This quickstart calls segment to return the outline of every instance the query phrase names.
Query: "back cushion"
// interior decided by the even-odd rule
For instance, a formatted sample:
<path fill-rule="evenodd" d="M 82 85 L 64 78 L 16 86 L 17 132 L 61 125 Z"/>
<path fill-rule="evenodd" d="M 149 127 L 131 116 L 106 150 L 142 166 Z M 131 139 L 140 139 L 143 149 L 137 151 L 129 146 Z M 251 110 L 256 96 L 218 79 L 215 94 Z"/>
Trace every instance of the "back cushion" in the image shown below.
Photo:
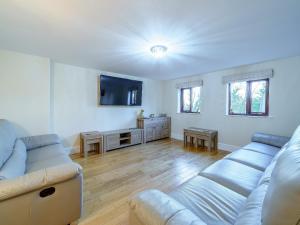
<path fill-rule="evenodd" d="M 262 184 L 262 183 L 269 182 L 271 178 L 272 173 L 279 157 L 284 153 L 282 152 L 285 152 L 289 145 L 289 143 L 286 143 L 281 149 L 274 157 L 269 165 L 264 172 L 264 173 L 260 179 L 258 183 L 258 186 Z"/>
<path fill-rule="evenodd" d="M 14 144 L 15 144 L 16 136 L 14 129 L 11 123 L 6 120 L 0 119 L 0 169 L 10 156 L 13 150 Z"/>
<path fill-rule="evenodd" d="M 300 219 L 300 151 L 300 133 L 296 140 L 295 138 L 292 145 L 289 143 L 288 149 L 282 153 L 282 154 L 278 159 L 271 176 L 270 183 L 264 201 L 262 213 L 262 225 L 294 225 L 299 223 Z"/>
<path fill-rule="evenodd" d="M 18 139 L 15 144 L 14 149 L 10 157 L 4 164 L 0 170 L 0 180 L 7 179 L 11 179 L 20 176 L 24 175 L 26 168 L 26 163 L 27 153 L 25 145 L 20 139 Z"/>
<path fill-rule="evenodd" d="M 298 126 L 294 133 L 289 142 L 289 145 L 293 145 L 298 143 L 299 145 L 300 141 L 300 126 Z"/>
<path fill-rule="evenodd" d="M 18 139 L 15 145 L 12 153 L 10 157 L 4 164 L 0 170 L 0 180 L 7 179 L 11 179 L 20 176 L 24 175 L 26 167 L 26 163 L 27 153 L 25 145 L 20 139 Z"/>
<path fill-rule="evenodd" d="M 268 186 L 267 182 L 255 188 L 249 196 L 245 207 L 240 213 L 234 225 L 261 225 L 261 215 L 264 198 L 268 187 Z"/>

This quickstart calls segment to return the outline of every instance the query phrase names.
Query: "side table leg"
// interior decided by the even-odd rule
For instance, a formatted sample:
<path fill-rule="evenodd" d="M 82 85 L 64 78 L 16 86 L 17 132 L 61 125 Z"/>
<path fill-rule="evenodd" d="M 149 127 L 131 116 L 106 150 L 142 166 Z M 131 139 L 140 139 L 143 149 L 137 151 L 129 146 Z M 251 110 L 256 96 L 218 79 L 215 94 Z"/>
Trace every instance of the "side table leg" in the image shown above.
<path fill-rule="evenodd" d="M 84 144 L 84 157 L 85 159 L 88 155 L 88 148 L 87 144 Z"/>
<path fill-rule="evenodd" d="M 211 144 L 212 138 L 210 137 L 208 141 L 208 151 L 211 152 L 211 146 L 212 142 Z"/>

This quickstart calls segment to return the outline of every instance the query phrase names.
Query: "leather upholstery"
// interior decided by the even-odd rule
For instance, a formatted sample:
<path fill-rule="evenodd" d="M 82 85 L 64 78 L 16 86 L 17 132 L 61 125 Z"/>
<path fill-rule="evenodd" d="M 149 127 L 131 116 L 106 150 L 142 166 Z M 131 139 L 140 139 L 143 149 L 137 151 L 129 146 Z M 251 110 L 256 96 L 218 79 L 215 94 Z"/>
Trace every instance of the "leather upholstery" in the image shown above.
<path fill-rule="evenodd" d="M 213 181 L 201 176 L 197 176 L 181 186 L 174 191 L 168 194 L 172 197 L 192 211 L 197 216 L 208 224 L 226 223 L 233 224 L 240 211 L 240 209 L 244 207 L 246 202 L 246 197 L 243 196 Z"/>
<path fill-rule="evenodd" d="M 226 156 L 225 158 L 231 160 L 241 163 L 259 170 L 264 171 L 270 163 L 271 162 L 273 157 L 272 156 L 257 152 L 249 150 L 244 149 L 240 149 Z"/>
<path fill-rule="evenodd" d="M 200 173 L 200 175 L 190 180 L 167 195 L 155 190 L 155 193 L 146 191 L 136 195 L 133 201 L 138 202 L 130 206 L 130 225 L 184 225 L 189 224 L 226 225 L 230 224 L 241 225 L 295 225 L 300 223 L 300 210 L 299 212 L 300 198 L 300 126 L 295 132 L 290 141 L 283 146 L 281 151 L 278 147 L 284 145 L 285 139 L 274 135 L 255 134 L 252 140 L 256 141 L 231 154 L 225 158 L 213 164 Z"/>
<path fill-rule="evenodd" d="M 52 158 L 54 158 L 60 155 L 67 155 L 62 145 L 60 144 L 52 144 L 54 145 L 50 145 L 35 149 L 31 150 L 27 152 L 27 158 L 28 156 L 27 163 L 29 164 L 35 162 L 46 160 L 48 160 Z"/>
<path fill-rule="evenodd" d="M 224 159 L 217 162 L 210 166 L 199 174 L 222 185 L 244 196 L 248 196 L 252 190 L 256 187 L 259 180 L 263 173 L 261 171 L 240 163 L 228 159 Z"/>
<path fill-rule="evenodd" d="M 7 121 L 8 120 L 0 119 L 0 169 L 3 165 L 8 159 L 12 153 L 13 149 L 16 139 L 17 138 L 13 128 L 12 124 Z"/>
<path fill-rule="evenodd" d="M 1 224 L 10 225 L 33 225 L 37 224 L 52 225 L 69 224 L 79 219 L 81 215 L 82 197 L 82 174 L 81 167 L 70 159 L 59 140 L 57 135 L 44 135 L 33 137 L 22 138 L 25 142 L 17 139 L 11 124 L 5 120 L 0 120 L 0 164 L 3 157 L 2 151 L 13 152 L 4 163 L 0 171 L 0 175 L 5 179 L 0 181 L 0 212 Z M 26 166 L 25 175 L 23 174 Z"/>
<path fill-rule="evenodd" d="M 235 223 L 233 224 L 238 225 L 261 225 L 261 213 L 263 205 L 263 201 L 266 193 L 267 192 L 268 184 L 264 183 L 256 188 L 250 195 L 247 200 L 246 206 L 245 207 L 240 213 Z"/>
<path fill-rule="evenodd" d="M 300 133 L 298 133 L 297 140 L 293 142 L 293 144 L 289 146 L 287 150 L 283 152 L 281 156 L 278 159 L 272 174 L 266 196 L 265 196 L 262 213 L 262 224 L 265 225 L 295 225 L 300 223 L 300 155 Z"/>
<path fill-rule="evenodd" d="M 50 160 L 44 159 L 45 160 L 36 161 L 31 163 L 27 163 L 27 165 L 26 172 L 28 173 L 40 170 L 45 168 L 52 167 L 59 165 L 62 165 L 67 163 L 71 163 L 72 161 L 69 157 L 69 156 L 65 154 L 63 154 L 50 158 L 48 159 Z"/>
<path fill-rule="evenodd" d="M 243 147 L 243 149 L 245 149 L 261 153 L 269 155 L 274 157 L 280 150 L 280 148 L 276 147 L 261 143 L 255 142 L 251 142 L 251 143 Z"/>
<path fill-rule="evenodd" d="M 77 164 L 73 163 L 68 163 L 70 164 L 65 164 L 54 167 L 45 168 L 31 173 L 27 173 L 26 175 L 18 177 L 14 179 L 10 179 L 4 180 L 0 182 L 0 201 L 33 191 L 49 186 L 56 184 L 60 182 L 68 180 L 80 175 L 81 171 L 81 167 Z"/>
<path fill-rule="evenodd" d="M 273 171 L 278 159 L 282 154 L 288 147 L 288 144 L 287 144 L 285 145 L 284 145 L 282 149 L 278 152 L 272 160 L 268 167 L 267 167 L 259 181 L 258 185 L 261 185 L 263 183 L 269 183 Z"/>
<path fill-rule="evenodd" d="M 0 180 L 5 179 L 11 179 L 20 176 L 24 175 L 26 167 L 26 160 L 27 156 L 26 152 L 26 148 L 23 142 L 19 139 L 15 142 L 15 144 L 13 150 L 13 151 L 10 157 L 1 168 L 0 171 Z"/>
<path fill-rule="evenodd" d="M 200 219 L 184 206 L 178 202 L 167 195 L 157 190 L 148 190 L 143 192 L 142 192 L 135 196 L 129 203 L 131 210 L 137 217 L 138 221 L 142 220 L 144 224 L 150 225 L 151 224 L 160 225 L 164 225 L 168 224 L 171 225 L 180 224 L 184 218 L 184 224 L 191 225 L 206 225 Z M 170 223 L 166 223 L 166 221 L 170 221 Z M 176 214 L 181 213 L 178 215 Z"/>
<path fill-rule="evenodd" d="M 43 147 L 46 146 L 58 144 L 62 143 L 61 142 L 59 138 L 56 134 L 47 134 L 43 135 L 31 136 L 21 138 L 24 143 L 25 143 L 27 150 L 30 150 Z"/>
<path fill-rule="evenodd" d="M 55 187 L 55 193 L 50 196 L 43 198 L 40 197 L 40 193 L 44 188 L 22 194 L 16 197 L 10 198 L 0 202 L 0 216 L 1 220 L 0 224 L 11 225 L 66 225 L 79 219 L 81 213 L 82 197 L 82 174 L 71 179 L 65 180 L 49 187 Z"/>
<path fill-rule="evenodd" d="M 290 138 L 288 137 L 281 136 L 275 135 L 273 135 L 257 132 L 252 136 L 251 140 L 252 142 L 256 142 L 265 144 L 276 147 L 281 148 L 288 142 L 289 142 Z"/>

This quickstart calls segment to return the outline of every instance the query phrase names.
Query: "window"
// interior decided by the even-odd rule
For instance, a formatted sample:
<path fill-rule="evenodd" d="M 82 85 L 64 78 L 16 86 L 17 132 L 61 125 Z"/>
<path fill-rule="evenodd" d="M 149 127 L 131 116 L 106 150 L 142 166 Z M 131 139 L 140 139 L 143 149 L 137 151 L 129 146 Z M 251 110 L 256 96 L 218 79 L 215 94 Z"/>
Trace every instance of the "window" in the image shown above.
<path fill-rule="evenodd" d="M 229 115 L 239 115 L 262 116 L 267 116 L 269 112 L 269 79 L 262 79 L 264 80 L 259 80 L 239 82 L 228 83 L 229 96 L 228 94 L 229 98 L 228 104 L 229 102 L 228 110 L 229 108 Z"/>
<path fill-rule="evenodd" d="M 192 87 L 190 88 L 181 88 L 180 91 L 180 97 L 181 101 L 180 108 L 180 112 L 185 113 L 199 113 L 200 111 L 200 87 Z"/>

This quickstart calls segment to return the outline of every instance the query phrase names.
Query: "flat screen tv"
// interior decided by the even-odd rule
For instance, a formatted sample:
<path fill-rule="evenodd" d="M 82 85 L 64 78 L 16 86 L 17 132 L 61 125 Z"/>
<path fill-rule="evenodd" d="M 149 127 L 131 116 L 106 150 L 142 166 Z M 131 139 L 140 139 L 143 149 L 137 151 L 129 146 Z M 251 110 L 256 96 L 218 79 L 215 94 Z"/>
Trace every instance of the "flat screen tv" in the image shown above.
<path fill-rule="evenodd" d="M 142 102 L 142 81 L 133 80 L 115 77 L 104 75 L 100 75 L 100 105 L 105 105 L 128 106 L 141 106 Z"/>

